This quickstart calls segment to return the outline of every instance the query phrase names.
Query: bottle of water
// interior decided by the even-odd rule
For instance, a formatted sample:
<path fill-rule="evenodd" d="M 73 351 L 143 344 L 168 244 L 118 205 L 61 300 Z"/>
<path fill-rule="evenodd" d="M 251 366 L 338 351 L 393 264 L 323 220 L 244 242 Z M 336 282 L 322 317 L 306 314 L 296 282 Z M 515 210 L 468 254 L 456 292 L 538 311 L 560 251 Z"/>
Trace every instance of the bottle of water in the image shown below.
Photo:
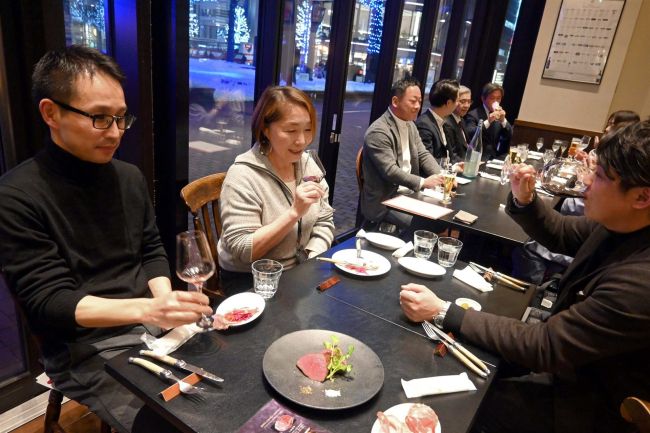
<path fill-rule="evenodd" d="M 465 159 L 463 174 L 464 177 L 473 178 L 477 176 L 482 156 L 482 122 L 477 127 L 472 138 L 469 143 Z"/>

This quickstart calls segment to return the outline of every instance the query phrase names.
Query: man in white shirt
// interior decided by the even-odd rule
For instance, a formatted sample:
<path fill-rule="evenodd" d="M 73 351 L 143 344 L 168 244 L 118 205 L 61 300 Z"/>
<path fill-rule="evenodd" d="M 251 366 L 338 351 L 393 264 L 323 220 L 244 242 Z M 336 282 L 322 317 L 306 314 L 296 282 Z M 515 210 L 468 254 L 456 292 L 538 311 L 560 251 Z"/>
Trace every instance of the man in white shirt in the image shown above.
<path fill-rule="evenodd" d="M 512 135 L 512 125 L 506 120 L 506 113 L 501 106 L 501 102 L 504 95 L 503 87 L 494 83 L 488 83 L 483 88 L 481 94 L 482 105 L 469 112 L 467 116 L 467 126 L 469 130 L 474 131 L 479 125 L 483 127 L 483 154 L 490 159 L 496 156 L 508 153 L 510 142 Z"/>
<path fill-rule="evenodd" d="M 446 117 L 450 115 L 457 107 L 458 99 L 459 83 L 455 80 L 444 79 L 438 81 L 432 85 L 429 95 L 430 108 L 426 111 L 417 119 L 416 124 L 419 133 L 425 147 L 436 159 L 452 157 L 452 149 L 448 146 L 447 139 L 444 132 L 443 127 Z"/>
<path fill-rule="evenodd" d="M 381 203 L 396 195 L 399 189 L 418 191 L 423 188 L 432 188 L 443 183 L 440 173 L 441 169 L 430 152 L 425 149 L 414 122 L 420 110 L 422 95 L 419 82 L 414 79 L 404 79 L 395 83 L 392 88 L 391 103 L 386 112 L 370 125 L 365 135 L 363 150 L 363 165 L 364 185 L 361 197 L 361 210 L 366 221 L 375 223 L 386 222 L 397 225 L 401 230 L 411 225 L 412 216 L 404 213 L 389 209 Z"/>

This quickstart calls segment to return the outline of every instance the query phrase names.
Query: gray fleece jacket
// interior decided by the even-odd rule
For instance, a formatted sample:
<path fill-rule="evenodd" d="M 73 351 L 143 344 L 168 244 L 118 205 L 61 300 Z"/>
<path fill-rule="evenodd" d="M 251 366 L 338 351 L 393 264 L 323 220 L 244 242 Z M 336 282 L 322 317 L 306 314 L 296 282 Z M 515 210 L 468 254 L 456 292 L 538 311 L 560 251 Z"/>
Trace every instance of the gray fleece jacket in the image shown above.
<path fill-rule="evenodd" d="M 218 245 L 219 266 L 229 271 L 249 272 L 252 261 L 252 250 L 253 234 L 257 229 L 270 223 L 291 207 L 294 200 L 294 194 L 276 173 L 268 158 L 260 152 L 259 144 L 237 157 L 229 169 L 223 184 L 220 202 L 220 212 L 223 228 Z M 299 245 L 306 250 L 310 257 L 321 253 L 329 248 L 334 236 L 333 210 L 327 199 L 328 186 L 324 178 L 320 184 L 326 192 L 320 203 L 312 205 L 309 210 L 287 235 L 263 257 L 276 260 L 282 263 L 286 270 L 298 264 L 298 237 L 299 225 L 301 234 Z M 318 166 L 304 154 L 299 164 L 294 164 L 297 184 L 302 183 L 303 167 L 306 175 L 320 175 Z"/>

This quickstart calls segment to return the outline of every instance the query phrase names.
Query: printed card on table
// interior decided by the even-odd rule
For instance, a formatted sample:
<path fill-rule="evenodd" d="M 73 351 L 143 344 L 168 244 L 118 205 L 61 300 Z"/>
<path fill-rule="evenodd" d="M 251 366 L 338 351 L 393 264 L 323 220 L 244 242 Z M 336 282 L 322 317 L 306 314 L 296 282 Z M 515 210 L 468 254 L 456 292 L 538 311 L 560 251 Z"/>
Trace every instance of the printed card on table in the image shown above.
<path fill-rule="evenodd" d="M 331 432 L 300 416 L 294 413 L 273 399 L 268 402 L 236 432 L 239 433 L 285 432 L 290 433 L 331 433 Z"/>

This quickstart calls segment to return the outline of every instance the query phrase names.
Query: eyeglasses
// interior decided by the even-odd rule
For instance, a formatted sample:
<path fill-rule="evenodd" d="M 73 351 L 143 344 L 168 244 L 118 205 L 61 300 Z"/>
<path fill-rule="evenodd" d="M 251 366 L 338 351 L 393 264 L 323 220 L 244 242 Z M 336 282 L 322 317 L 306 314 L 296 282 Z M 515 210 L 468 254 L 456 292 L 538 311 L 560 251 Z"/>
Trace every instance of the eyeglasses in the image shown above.
<path fill-rule="evenodd" d="M 115 121 L 119 130 L 126 130 L 130 128 L 136 119 L 135 115 L 128 114 L 121 116 L 116 116 L 105 114 L 98 114 L 94 115 L 83 111 L 61 102 L 51 98 L 48 98 L 64 109 L 84 116 L 92 119 L 94 128 L 102 130 L 109 129 Z"/>

